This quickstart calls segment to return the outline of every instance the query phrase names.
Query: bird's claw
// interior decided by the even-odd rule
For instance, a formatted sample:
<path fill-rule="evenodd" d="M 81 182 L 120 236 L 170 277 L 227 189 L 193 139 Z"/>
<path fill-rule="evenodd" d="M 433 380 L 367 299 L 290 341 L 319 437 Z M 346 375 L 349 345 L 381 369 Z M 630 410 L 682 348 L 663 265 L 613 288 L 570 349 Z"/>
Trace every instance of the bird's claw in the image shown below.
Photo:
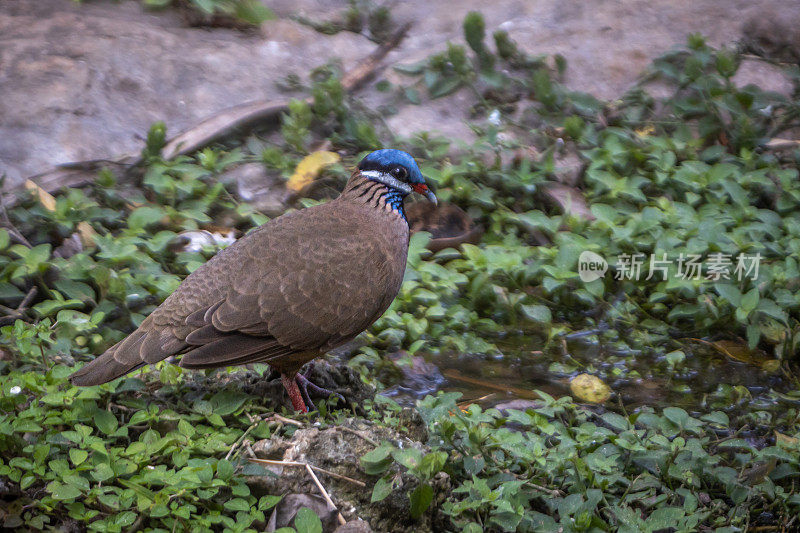
<path fill-rule="evenodd" d="M 316 396 L 326 398 L 330 397 L 332 395 L 334 396 L 344 403 L 345 401 L 344 397 L 340 394 L 325 388 L 319 386 L 313 383 L 303 374 L 298 373 L 295 378 L 304 402 L 309 410 L 316 410 L 316 407 L 310 398 L 309 391 Z"/>

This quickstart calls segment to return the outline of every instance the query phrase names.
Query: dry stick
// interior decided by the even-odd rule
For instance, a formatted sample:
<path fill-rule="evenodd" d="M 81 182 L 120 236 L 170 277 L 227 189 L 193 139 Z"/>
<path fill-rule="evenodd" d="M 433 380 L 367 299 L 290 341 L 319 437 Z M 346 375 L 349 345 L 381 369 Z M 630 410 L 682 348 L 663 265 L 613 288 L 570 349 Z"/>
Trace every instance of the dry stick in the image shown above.
<path fill-rule="evenodd" d="M 306 464 L 305 466 L 307 471 L 322 494 L 326 501 L 337 513 L 337 518 L 340 524 L 341 525 L 345 525 L 346 521 L 338 510 L 327 492 L 314 473 L 310 465 Z"/>
<path fill-rule="evenodd" d="M 346 523 L 346 521 L 339 511 L 326 490 L 314 473 L 314 469 L 322 471 L 328 474 L 332 474 L 331 472 L 323 470 L 318 467 L 313 467 L 307 463 L 290 461 L 280 461 L 261 459 L 248 459 L 252 462 L 284 466 L 304 466 L 325 500 L 337 513 L 337 518 L 341 526 Z M 354 482 L 361 483 L 351 479 L 344 478 Z M 343 476 L 334 475 L 337 477 L 345 477 Z"/>
<path fill-rule="evenodd" d="M 288 424 L 294 425 L 298 427 L 303 427 L 303 423 L 299 421 L 285 417 L 279 414 L 273 414 L 265 420 L 270 421 L 278 421 L 283 423 Z"/>
<path fill-rule="evenodd" d="M 311 464 L 302 462 L 284 461 L 273 460 L 254 458 L 248 458 L 249 461 L 253 462 L 277 465 L 292 466 L 308 466 L 313 469 L 332 477 L 344 480 L 362 487 L 367 486 L 364 482 L 345 476 Z"/>
<path fill-rule="evenodd" d="M 162 157 L 167 160 L 180 155 L 191 153 L 212 143 L 230 136 L 238 130 L 249 129 L 268 121 L 278 119 L 280 114 L 288 110 L 289 101 L 262 101 L 238 105 L 211 116 L 169 140 L 162 151 Z M 102 159 L 65 163 L 45 172 L 29 178 L 47 192 L 53 192 L 62 187 L 73 187 L 85 185 L 94 181 L 94 173 L 106 166 L 115 165 L 130 169 L 144 162 L 139 153 L 122 155 L 112 160 Z M 362 87 L 377 71 L 381 62 L 391 50 L 397 47 L 407 33 L 412 24 L 406 23 L 385 42 L 360 62 L 357 66 L 342 77 L 342 85 L 345 91 L 352 92 Z M 19 198 L 12 198 L 9 205 L 13 206 Z"/>
<path fill-rule="evenodd" d="M 348 432 L 357 436 L 372 445 L 378 448 L 379 444 L 376 441 L 369 437 L 353 429 L 339 425 L 339 429 Z"/>
<path fill-rule="evenodd" d="M 229 451 L 225 456 L 225 460 L 228 460 L 241 443 L 243 442 L 248 433 L 258 425 L 258 422 L 255 422 L 239 437 L 231 447 Z"/>

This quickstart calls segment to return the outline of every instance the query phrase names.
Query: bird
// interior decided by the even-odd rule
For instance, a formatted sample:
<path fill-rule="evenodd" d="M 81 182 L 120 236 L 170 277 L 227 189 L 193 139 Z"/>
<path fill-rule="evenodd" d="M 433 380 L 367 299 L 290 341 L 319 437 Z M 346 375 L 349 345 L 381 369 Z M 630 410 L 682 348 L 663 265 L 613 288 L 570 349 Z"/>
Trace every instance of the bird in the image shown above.
<path fill-rule="evenodd" d="M 386 311 L 400 290 L 405 271 L 410 233 L 404 207 L 405 198 L 414 191 L 437 205 L 437 199 L 410 153 L 395 149 L 377 149 L 360 160 L 340 195 L 333 200 L 274 218 L 237 240 L 191 273 L 132 333 L 69 376 L 75 386 L 91 386 L 108 382 L 142 367 L 176 355 L 180 366 L 189 369 L 215 368 L 264 362 L 279 373 L 294 410 L 305 413 L 315 408 L 308 393 L 329 394 L 298 372 L 304 364 L 361 334 Z"/>

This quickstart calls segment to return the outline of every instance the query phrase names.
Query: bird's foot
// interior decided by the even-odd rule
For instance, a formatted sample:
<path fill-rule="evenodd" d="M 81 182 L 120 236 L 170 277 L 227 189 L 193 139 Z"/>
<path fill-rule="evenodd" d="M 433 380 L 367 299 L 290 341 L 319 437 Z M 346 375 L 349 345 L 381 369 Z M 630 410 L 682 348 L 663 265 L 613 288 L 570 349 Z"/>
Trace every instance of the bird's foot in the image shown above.
<path fill-rule="evenodd" d="M 345 399 L 342 395 L 328 389 L 319 386 L 313 383 L 303 374 L 297 374 L 295 378 L 299 389 L 306 404 L 311 410 L 317 410 L 309 395 L 309 391 L 316 396 L 326 398 L 330 397 L 332 395 L 336 397 L 344 403 Z"/>
<path fill-rule="evenodd" d="M 299 412 L 306 413 L 310 410 L 316 410 L 316 407 L 310 397 L 309 391 L 316 396 L 327 398 L 333 395 L 340 399 L 343 403 L 345 400 L 343 396 L 335 392 L 325 388 L 320 387 L 313 383 L 303 374 L 298 374 L 292 377 L 285 374 L 281 374 L 281 379 L 291 401 L 294 409 Z"/>

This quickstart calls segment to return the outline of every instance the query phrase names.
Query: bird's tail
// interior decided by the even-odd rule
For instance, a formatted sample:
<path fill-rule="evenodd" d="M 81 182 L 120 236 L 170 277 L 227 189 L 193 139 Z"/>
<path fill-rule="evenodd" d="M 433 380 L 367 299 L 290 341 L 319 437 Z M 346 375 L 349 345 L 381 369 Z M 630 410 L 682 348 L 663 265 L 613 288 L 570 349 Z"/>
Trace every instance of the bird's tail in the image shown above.
<path fill-rule="evenodd" d="M 82 386 L 89 386 L 102 384 L 111 381 L 132 371 L 147 364 L 140 359 L 132 361 L 120 361 L 115 357 L 115 353 L 125 340 L 125 339 L 110 348 L 104 353 L 75 372 L 71 374 L 69 378 L 73 385 Z"/>

